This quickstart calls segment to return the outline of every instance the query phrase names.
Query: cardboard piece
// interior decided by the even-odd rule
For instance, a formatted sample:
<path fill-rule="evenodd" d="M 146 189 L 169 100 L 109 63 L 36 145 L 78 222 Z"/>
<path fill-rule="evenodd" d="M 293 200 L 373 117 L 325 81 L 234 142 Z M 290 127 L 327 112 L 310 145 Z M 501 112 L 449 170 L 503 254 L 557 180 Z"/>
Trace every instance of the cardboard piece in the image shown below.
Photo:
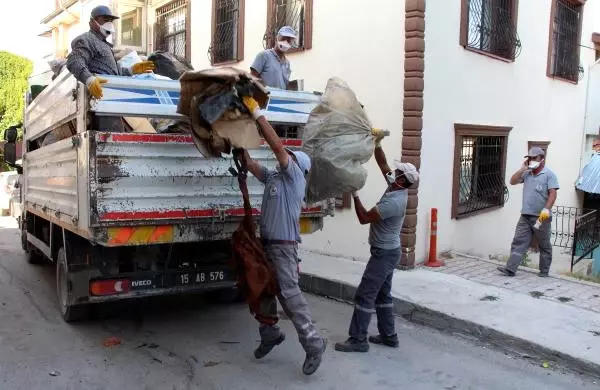
<path fill-rule="evenodd" d="M 125 122 L 131 127 L 134 133 L 156 133 L 156 130 L 154 128 L 146 118 L 132 117 L 124 117 Z"/>

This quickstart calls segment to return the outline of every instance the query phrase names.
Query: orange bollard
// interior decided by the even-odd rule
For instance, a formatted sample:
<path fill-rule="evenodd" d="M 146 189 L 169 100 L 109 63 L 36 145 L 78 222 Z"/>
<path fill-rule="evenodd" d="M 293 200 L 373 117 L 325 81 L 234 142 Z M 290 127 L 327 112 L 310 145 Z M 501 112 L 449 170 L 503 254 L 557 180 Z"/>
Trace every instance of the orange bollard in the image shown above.
<path fill-rule="evenodd" d="M 445 264 L 437 259 L 437 208 L 431 208 L 431 218 L 430 241 L 430 247 L 428 260 L 423 264 L 428 267 L 440 267 Z"/>

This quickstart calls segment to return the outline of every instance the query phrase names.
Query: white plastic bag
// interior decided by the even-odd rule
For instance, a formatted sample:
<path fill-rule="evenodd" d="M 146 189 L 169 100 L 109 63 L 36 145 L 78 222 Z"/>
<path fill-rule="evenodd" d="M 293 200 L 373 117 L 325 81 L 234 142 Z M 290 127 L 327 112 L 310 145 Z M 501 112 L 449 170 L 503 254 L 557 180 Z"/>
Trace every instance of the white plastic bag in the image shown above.
<path fill-rule="evenodd" d="M 327 86 L 320 103 L 315 107 L 311 113 L 303 134 L 303 150 L 312 158 L 312 166 L 307 185 L 307 202 L 311 203 L 361 189 L 365 184 L 367 176 L 367 171 L 362 165 L 370 159 L 374 150 L 374 139 L 371 133 L 372 126 L 355 94 L 343 80 L 334 77 L 328 80 Z"/>
<path fill-rule="evenodd" d="M 132 66 L 137 63 L 142 62 L 142 60 L 136 51 L 131 51 L 131 52 L 122 57 L 118 62 L 119 64 L 122 68 L 131 69 Z"/>

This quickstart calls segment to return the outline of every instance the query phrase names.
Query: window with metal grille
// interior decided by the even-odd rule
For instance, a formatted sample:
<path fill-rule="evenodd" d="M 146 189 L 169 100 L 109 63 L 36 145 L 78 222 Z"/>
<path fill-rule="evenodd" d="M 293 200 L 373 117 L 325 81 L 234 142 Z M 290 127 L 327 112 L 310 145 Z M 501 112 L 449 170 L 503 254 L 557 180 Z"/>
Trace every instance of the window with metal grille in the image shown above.
<path fill-rule="evenodd" d="M 155 43 L 155 49 L 167 51 L 178 57 L 190 60 L 189 35 L 188 0 L 177 0 L 161 7 L 156 10 Z"/>
<path fill-rule="evenodd" d="M 313 0 L 268 0 L 267 21 L 267 30 L 264 37 L 264 42 L 265 48 L 270 48 L 274 46 L 276 39 L 278 30 L 284 26 L 292 26 L 298 34 L 298 38 L 293 49 L 298 50 L 306 50 L 312 48 L 312 24 Z"/>
<path fill-rule="evenodd" d="M 583 69 L 580 65 L 579 57 L 580 53 L 579 45 L 580 39 L 582 20 L 583 5 L 577 0 L 554 0 L 551 21 L 551 34 L 548 67 L 548 76 L 560 78 L 574 82 L 577 82 L 583 74 Z"/>
<path fill-rule="evenodd" d="M 133 9 L 122 13 L 121 16 L 121 45 L 129 46 L 142 47 L 142 29 L 143 7 L 129 7 L 125 6 L 126 8 Z"/>
<path fill-rule="evenodd" d="M 508 192 L 505 182 L 506 149 L 508 134 L 511 128 L 503 127 L 455 124 L 455 145 L 452 218 L 463 218 L 481 212 L 502 207 L 507 199 Z"/>
<path fill-rule="evenodd" d="M 211 64 L 215 65 L 230 62 L 239 61 L 243 60 L 244 20 L 244 0 L 213 0 L 212 17 L 212 38 L 208 53 Z"/>
<path fill-rule="evenodd" d="M 520 53 L 521 45 L 517 32 L 517 18 L 518 0 L 462 0 L 461 43 L 464 47 L 510 60 L 514 60 Z"/>

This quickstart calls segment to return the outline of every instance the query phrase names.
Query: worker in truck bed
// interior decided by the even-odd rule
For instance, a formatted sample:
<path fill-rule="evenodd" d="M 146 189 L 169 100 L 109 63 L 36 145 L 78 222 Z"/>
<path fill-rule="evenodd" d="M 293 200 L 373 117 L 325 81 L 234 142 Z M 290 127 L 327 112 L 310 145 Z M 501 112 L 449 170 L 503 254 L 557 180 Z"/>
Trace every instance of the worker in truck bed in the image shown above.
<path fill-rule="evenodd" d="M 75 38 L 71 43 L 72 51 L 68 56 L 66 66 L 76 79 L 86 85 L 91 96 L 97 99 L 103 98 L 102 86 L 107 80 L 97 76 L 101 74 L 108 75 L 120 75 L 129 76 L 133 74 L 145 73 L 154 69 L 154 64 L 150 61 L 145 61 L 134 64 L 131 69 L 120 67 L 115 58 L 111 43 L 107 42 L 107 37 L 115 32 L 113 21 L 119 18 L 113 14 L 109 7 L 101 5 L 94 8 L 91 13 L 89 24 L 90 30 Z M 121 118 L 114 118 L 98 119 L 96 130 L 123 131 Z"/>
<path fill-rule="evenodd" d="M 306 357 L 303 367 L 303 374 L 310 375 L 317 370 L 321 362 L 327 343 L 319 334 L 312 320 L 307 303 L 299 287 L 298 260 L 298 244 L 301 240 L 299 230 L 299 219 L 303 200 L 305 195 L 306 179 L 311 167 L 310 157 L 302 151 L 292 151 L 284 148 L 282 142 L 259 108 L 258 103 L 252 98 L 244 96 L 244 103 L 258 124 L 267 143 L 276 156 L 279 165 L 276 170 L 270 171 L 250 158 L 248 152 L 244 152 L 244 162 L 250 172 L 265 185 L 261 209 L 260 233 L 267 260 L 273 263 L 280 290 L 278 297 L 281 306 L 296 328 L 300 342 L 306 353 Z M 285 335 L 277 325 L 261 324 L 259 330 L 261 338 L 261 343 L 254 353 L 257 359 L 263 358 L 277 345 L 281 344 L 285 339 Z M 260 304 L 265 316 L 277 316 L 277 306 L 275 297 L 267 297 Z"/>

